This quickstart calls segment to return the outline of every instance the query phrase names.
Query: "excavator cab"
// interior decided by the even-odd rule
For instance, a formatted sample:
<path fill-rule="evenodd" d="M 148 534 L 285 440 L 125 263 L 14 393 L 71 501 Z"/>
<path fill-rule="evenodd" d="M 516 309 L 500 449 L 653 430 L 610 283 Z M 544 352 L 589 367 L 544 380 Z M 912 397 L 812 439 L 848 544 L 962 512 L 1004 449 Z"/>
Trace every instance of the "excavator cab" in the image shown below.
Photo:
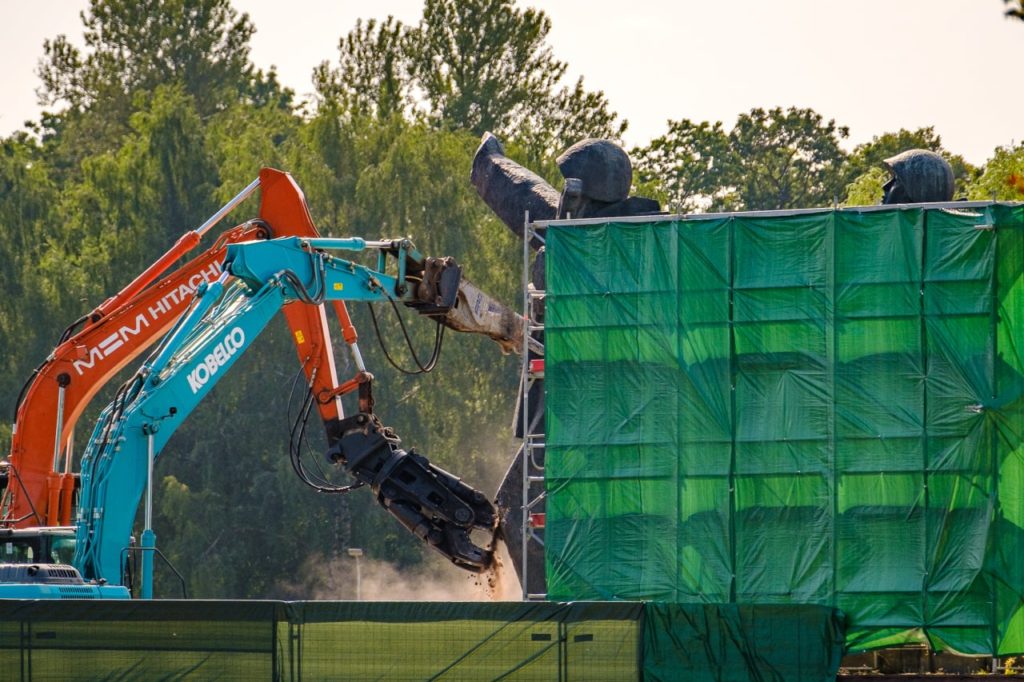
<path fill-rule="evenodd" d="M 70 564 L 74 554 L 75 536 L 73 527 L 49 527 L 47 528 L 10 529 L 0 529 L 0 563 L 13 564 L 34 564 L 39 563 Z"/>

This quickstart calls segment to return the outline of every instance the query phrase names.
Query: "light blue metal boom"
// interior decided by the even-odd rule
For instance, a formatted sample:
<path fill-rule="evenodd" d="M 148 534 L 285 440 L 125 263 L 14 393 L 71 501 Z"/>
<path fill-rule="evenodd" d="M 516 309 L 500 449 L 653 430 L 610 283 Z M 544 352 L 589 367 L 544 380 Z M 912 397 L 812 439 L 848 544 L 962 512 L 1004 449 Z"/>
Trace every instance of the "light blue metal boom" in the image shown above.
<path fill-rule="evenodd" d="M 152 464 L 174 432 L 286 304 L 298 300 L 313 305 L 330 300 L 403 302 L 443 321 L 445 309 L 453 307 L 461 275 L 454 263 L 424 260 L 407 240 L 368 242 L 361 239 L 284 239 L 230 245 L 221 278 L 198 292 L 193 306 L 163 343 L 158 351 L 120 390 L 101 415 L 83 455 L 75 564 L 86 578 L 102 578 L 113 584 L 122 584 L 124 558 L 141 496 L 147 491 L 146 519 L 142 542 L 142 596 L 152 595 L 152 555 L 156 544 L 151 525 Z M 373 490 L 379 500 L 400 522 L 459 566 L 479 572 L 491 564 L 491 549 L 474 546 L 468 534 L 477 528 L 493 532 L 496 512 L 486 497 L 428 462 L 424 456 L 398 448 L 399 440 L 371 414 L 362 412 L 327 426 L 330 459 Z M 333 255 L 333 251 L 360 251 L 370 249 L 379 252 L 376 270 Z M 384 267 L 392 256 L 397 263 L 396 274 L 387 274 Z"/>

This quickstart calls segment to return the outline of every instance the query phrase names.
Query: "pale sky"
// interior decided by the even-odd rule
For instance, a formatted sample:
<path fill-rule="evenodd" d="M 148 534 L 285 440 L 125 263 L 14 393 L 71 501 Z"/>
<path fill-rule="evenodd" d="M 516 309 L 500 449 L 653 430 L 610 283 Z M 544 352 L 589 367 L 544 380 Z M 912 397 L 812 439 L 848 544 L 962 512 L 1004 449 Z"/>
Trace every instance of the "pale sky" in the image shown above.
<path fill-rule="evenodd" d="M 1020 85 L 1024 53 L 1024 22 L 1004 20 L 1002 0 L 572 0 L 518 0 L 518 5 L 541 8 L 553 21 L 549 41 L 557 58 L 569 63 L 569 84 L 582 74 L 589 89 L 603 89 L 615 111 L 631 122 L 625 138 L 629 145 L 640 145 L 667 131 L 666 119 L 722 120 L 728 130 L 739 114 L 755 107 L 809 107 L 851 129 L 847 148 L 884 132 L 934 125 L 948 149 L 979 165 L 991 156 L 994 147 L 1024 140 L 1024 89 Z M 322 60 L 336 61 L 338 40 L 352 28 L 357 18 L 383 18 L 390 14 L 406 23 L 415 23 L 421 15 L 423 0 L 289 0 L 232 0 L 235 9 L 249 13 L 257 29 L 252 45 L 252 59 L 260 69 L 276 65 L 282 82 L 301 95 L 311 91 L 311 69 Z M 4 64 L 3 99 L 0 103 L 0 135 L 7 135 L 38 114 L 34 91 L 39 82 L 35 72 L 44 39 L 64 33 L 79 41 L 82 30 L 78 13 L 89 5 L 87 0 L 0 0 L 0 63 Z"/>

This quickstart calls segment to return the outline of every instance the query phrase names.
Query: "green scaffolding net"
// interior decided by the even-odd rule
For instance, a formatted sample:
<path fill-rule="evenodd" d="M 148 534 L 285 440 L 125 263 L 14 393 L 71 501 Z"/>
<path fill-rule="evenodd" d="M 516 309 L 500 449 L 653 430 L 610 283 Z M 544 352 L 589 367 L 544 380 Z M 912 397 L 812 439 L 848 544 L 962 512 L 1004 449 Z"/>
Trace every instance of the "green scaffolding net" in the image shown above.
<path fill-rule="evenodd" d="M 648 599 L 685 603 L 821 604 L 839 608 L 849 617 L 846 643 L 851 651 L 918 642 L 968 655 L 1024 652 L 1024 450 L 1024 206 L 986 203 L 959 207 L 844 210 L 551 226 L 547 231 L 546 353 L 548 594 L 551 599 Z"/>

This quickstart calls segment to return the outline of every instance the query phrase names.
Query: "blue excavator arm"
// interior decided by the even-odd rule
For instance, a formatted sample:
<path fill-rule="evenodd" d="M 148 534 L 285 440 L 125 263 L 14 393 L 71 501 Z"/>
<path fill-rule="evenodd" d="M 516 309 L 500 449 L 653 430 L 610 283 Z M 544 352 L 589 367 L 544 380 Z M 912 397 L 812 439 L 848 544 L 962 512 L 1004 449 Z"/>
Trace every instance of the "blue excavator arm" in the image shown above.
<path fill-rule="evenodd" d="M 222 277 L 199 292 L 194 303 L 156 353 L 122 389 L 101 415 L 83 455 L 75 564 L 87 579 L 104 579 L 112 584 L 122 584 L 124 556 L 143 491 L 151 490 L 153 464 L 170 437 L 286 304 L 297 300 L 313 305 L 329 301 L 394 301 L 404 303 L 450 327 L 487 334 L 506 348 L 520 350 L 516 324 L 464 326 L 455 311 L 465 293 L 460 270 L 450 259 L 424 259 L 407 240 L 369 242 L 361 239 L 283 239 L 229 245 Z M 372 413 L 372 400 L 360 400 L 360 413 L 325 424 L 328 438 L 327 458 L 348 472 L 358 484 L 370 486 L 380 503 L 411 531 L 462 568 L 478 572 L 490 566 L 494 547 L 474 545 L 470 535 L 477 528 L 493 535 L 497 516 L 488 498 L 414 452 L 403 450 L 396 435 Z M 150 502 L 147 498 L 146 530 L 143 534 L 143 597 L 151 590 L 151 555 L 155 542 L 150 529 Z M 379 254 L 376 270 L 343 258 L 336 253 L 369 250 Z M 393 273 L 384 271 L 393 260 Z"/>

